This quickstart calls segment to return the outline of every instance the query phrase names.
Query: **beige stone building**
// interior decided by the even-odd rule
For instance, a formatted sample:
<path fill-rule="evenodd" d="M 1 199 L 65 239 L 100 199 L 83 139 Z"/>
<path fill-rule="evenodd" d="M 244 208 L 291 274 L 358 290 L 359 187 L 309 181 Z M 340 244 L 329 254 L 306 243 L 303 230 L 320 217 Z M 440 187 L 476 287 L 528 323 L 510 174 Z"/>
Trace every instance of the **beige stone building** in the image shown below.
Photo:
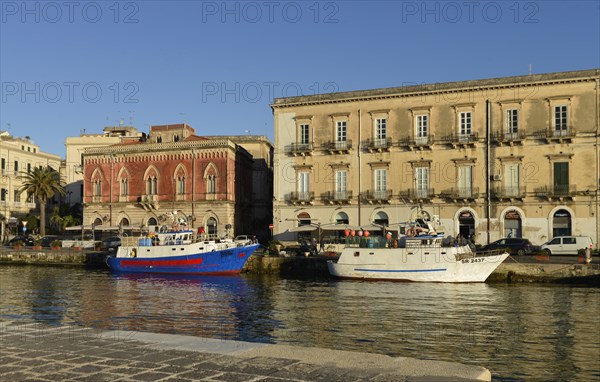
<path fill-rule="evenodd" d="M 82 203 L 83 189 L 83 153 L 85 149 L 105 147 L 117 144 L 128 139 L 137 139 L 141 137 L 142 133 L 132 126 L 125 126 L 108 126 L 103 129 L 102 133 L 86 133 L 83 130 L 80 135 L 75 137 L 67 137 L 65 142 L 66 154 L 65 165 L 63 170 L 65 185 L 65 202 L 71 205 L 78 203 Z"/>
<path fill-rule="evenodd" d="M 28 137 L 14 137 L 3 130 L 0 134 L 0 220 L 1 226 L 0 238 L 5 238 L 10 234 L 21 233 L 20 219 L 35 210 L 37 206 L 35 198 L 18 191 L 22 185 L 21 175 L 36 167 L 44 167 L 49 166 L 59 171 L 61 170 L 61 158 L 57 155 L 42 152 L 39 146 Z"/>
<path fill-rule="evenodd" d="M 392 230 L 400 230 L 398 224 L 423 215 L 446 234 L 472 236 L 480 245 L 507 236 L 528 238 L 539 245 L 556 235 L 589 235 L 597 246 L 599 234 L 599 205 L 600 161 L 599 147 L 600 69 L 588 70 L 369 90 L 275 99 L 273 106 L 275 135 L 274 170 L 274 234 L 285 241 L 322 232 L 327 236 L 341 235 L 339 229 L 346 225 L 360 227 L 387 225 Z"/>

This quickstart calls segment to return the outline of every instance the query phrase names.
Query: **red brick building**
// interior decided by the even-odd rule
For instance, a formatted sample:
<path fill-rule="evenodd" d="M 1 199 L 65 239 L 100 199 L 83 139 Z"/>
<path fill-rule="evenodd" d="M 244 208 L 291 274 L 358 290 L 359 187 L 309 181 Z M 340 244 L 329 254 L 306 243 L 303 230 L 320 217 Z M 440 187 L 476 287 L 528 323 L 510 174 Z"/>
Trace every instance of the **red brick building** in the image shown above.
<path fill-rule="evenodd" d="M 83 155 L 84 169 L 84 224 L 93 224 L 97 226 L 169 226 L 179 222 L 190 228 L 203 227 L 207 233 L 219 235 L 261 234 L 271 221 L 271 214 L 253 208 L 253 204 L 261 205 L 265 200 L 272 200 L 272 195 L 258 195 L 252 190 L 257 176 L 272 184 L 272 171 L 270 165 L 266 174 L 255 174 L 256 160 L 271 163 L 272 146 L 265 137 L 203 137 L 195 135 L 195 129 L 185 124 L 152 126 L 149 135 L 143 134 L 141 138 L 125 139 L 119 144 L 107 147 L 86 149 Z M 267 158 L 255 158 L 236 140 L 250 142 L 266 147 Z"/>

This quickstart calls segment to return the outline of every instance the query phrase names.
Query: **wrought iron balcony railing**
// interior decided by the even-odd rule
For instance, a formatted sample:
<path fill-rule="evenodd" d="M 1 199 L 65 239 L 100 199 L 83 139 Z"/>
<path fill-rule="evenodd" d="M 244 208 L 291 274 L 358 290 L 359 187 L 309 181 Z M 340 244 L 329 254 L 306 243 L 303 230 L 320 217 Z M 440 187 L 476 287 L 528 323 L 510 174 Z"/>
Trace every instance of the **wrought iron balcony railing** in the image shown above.
<path fill-rule="evenodd" d="M 389 150 L 392 146 L 393 142 L 391 137 L 387 137 L 385 138 L 384 138 L 367 139 L 363 144 L 365 148 L 366 149 L 370 151 L 384 151 Z"/>
<path fill-rule="evenodd" d="M 526 188 L 523 186 L 499 186 L 491 189 L 491 196 L 495 198 L 502 199 L 523 199 L 526 195 Z"/>
<path fill-rule="evenodd" d="M 322 194 L 321 197 L 322 200 L 327 203 L 349 203 L 352 198 L 352 191 L 329 191 Z"/>
<path fill-rule="evenodd" d="M 332 153 L 335 152 L 348 152 L 352 147 L 352 141 L 350 140 L 346 140 L 342 141 L 333 141 L 327 142 L 323 145 L 325 149 L 326 150 Z"/>
<path fill-rule="evenodd" d="M 400 192 L 400 197 L 410 200 L 429 200 L 433 199 L 436 191 L 432 188 L 428 188 L 426 189 L 410 189 Z"/>
<path fill-rule="evenodd" d="M 311 154 L 313 150 L 313 144 L 311 143 L 292 143 L 292 144 L 285 146 L 284 150 L 286 154 L 297 155 L 311 155 Z"/>
<path fill-rule="evenodd" d="M 309 203 L 313 201 L 314 199 L 314 192 L 291 192 L 291 193 L 287 195 L 287 201 L 293 203 Z"/>

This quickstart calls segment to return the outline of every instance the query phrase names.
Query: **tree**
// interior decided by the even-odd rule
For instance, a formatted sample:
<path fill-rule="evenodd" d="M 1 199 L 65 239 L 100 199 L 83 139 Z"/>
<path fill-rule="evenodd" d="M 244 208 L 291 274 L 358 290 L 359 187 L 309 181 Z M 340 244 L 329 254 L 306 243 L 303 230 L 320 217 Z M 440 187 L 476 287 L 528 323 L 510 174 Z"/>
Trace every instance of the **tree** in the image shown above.
<path fill-rule="evenodd" d="M 25 192 L 29 195 L 33 195 L 39 203 L 40 213 L 40 233 L 43 237 L 45 234 L 45 230 L 46 218 L 45 220 L 46 205 L 49 199 L 53 198 L 57 193 L 63 195 L 65 194 L 64 188 L 61 184 L 60 174 L 54 169 L 48 166 L 49 167 L 37 167 L 30 171 L 21 175 L 23 183 L 18 192 Z"/>

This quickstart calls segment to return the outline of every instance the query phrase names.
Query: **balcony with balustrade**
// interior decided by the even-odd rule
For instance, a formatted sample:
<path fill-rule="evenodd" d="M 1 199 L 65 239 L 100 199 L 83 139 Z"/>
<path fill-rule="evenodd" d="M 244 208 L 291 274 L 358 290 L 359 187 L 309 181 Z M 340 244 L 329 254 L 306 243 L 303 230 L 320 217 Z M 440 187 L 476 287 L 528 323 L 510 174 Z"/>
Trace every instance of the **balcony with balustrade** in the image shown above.
<path fill-rule="evenodd" d="M 478 133 L 474 132 L 467 134 L 452 134 L 444 136 L 441 140 L 444 144 L 452 146 L 454 148 L 459 148 L 476 147 L 478 140 Z"/>
<path fill-rule="evenodd" d="M 393 144 L 393 141 L 391 137 L 383 138 L 368 139 L 363 142 L 363 146 L 365 150 L 372 153 L 377 152 L 389 152 Z"/>
<path fill-rule="evenodd" d="M 500 146 L 510 146 L 523 145 L 524 140 L 526 139 L 526 135 L 524 131 L 510 132 L 500 131 L 492 134 L 491 138 L 491 142 L 499 145 Z"/>
<path fill-rule="evenodd" d="M 362 198 L 366 203 L 373 204 L 387 204 L 391 203 L 392 198 L 393 194 L 391 190 L 370 190 L 363 192 Z"/>
<path fill-rule="evenodd" d="M 349 153 L 349 152 L 352 147 L 352 141 L 350 140 L 345 140 L 343 141 L 330 141 L 323 144 L 323 149 L 330 154 L 345 154 Z"/>
<path fill-rule="evenodd" d="M 523 186 L 497 186 L 491 189 L 491 195 L 492 199 L 499 201 L 518 202 L 522 202 L 526 195 L 526 188 Z"/>
<path fill-rule="evenodd" d="M 314 201 L 314 192 L 292 192 L 288 194 L 287 194 L 285 199 L 289 203 L 293 205 L 312 205 Z"/>
<path fill-rule="evenodd" d="M 576 185 L 555 185 L 553 186 L 542 186 L 535 189 L 534 192 L 535 196 L 550 201 L 554 201 L 575 200 L 576 192 Z"/>
<path fill-rule="evenodd" d="M 434 135 L 426 135 L 428 136 L 416 137 L 407 137 L 403 138 L 398 141 L 399 147 L 413 151 L 426 150 L 431 150 L 434 143 Z"/>
<path fill-rule="evenodd" d="M 571 126 L 564 126 L 563 128 L 557 129 L 556 127 L 552 127 L 534 132 L 533 137 L 546 143 L 571 143 L 576 134 L 575 128 Z"/>
<path fill-rule="evenodd" d="M 329 191 L 321 194 L 321 200 L 326 204 L 331 204 L 346 205 L 351 203 L 352 195 L 352 191 Z"/>
<path fill-rule="evenodd" d="M 435 196 L 435 191 L 432 187 L 427 189 L 411 189 L 405 190 L 400 192 L 400 198 L 405 201 L 412 202 L 428 202 L 432 201 Z"/>
<path fill-rule="evenodd" d="M 463 201 L 474 201 L 478 199 L 480 195 L 478 187 L 458 187 L 445 190 L 440 193 L 440 197 L 447 200 L 456 202 Z"/>
<path fill-rule="evenodd" d="M 308 156 L 312 155 L 313 149 L 313 144 L 311 143 L 292 143 L 292 144 L 285 146 L 284 151 L 287 155 L 296 156 Z"/>

